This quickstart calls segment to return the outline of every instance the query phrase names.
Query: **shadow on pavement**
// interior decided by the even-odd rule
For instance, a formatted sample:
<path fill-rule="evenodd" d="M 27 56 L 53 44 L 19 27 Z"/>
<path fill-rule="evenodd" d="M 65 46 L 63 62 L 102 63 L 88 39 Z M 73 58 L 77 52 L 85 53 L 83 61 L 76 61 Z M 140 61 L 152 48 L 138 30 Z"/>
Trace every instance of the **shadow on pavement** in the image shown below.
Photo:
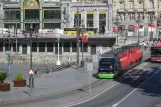
<path fill-rule="evenodd" d="M 120 84 L 125 84 L 131 86 L 129 87 L 137 88 L 136 92 L 137 91 L 138 91 L 143 95 L 154 97 L 160 97 L 161 99 L 161 68 L 157 67 L 153 66 L 155 67 L 149 67 L 151 72 L 147 71 L 149 70 L 139 69 L 131 69 L 133 70 L 129 75 L 127 74 L 123 74 L 119 77 L 113 80 L 116 81 L 122 83 Z M 145 61 L 146 62 L 150 61 L 149 60 Z M 156 77 L 153 77 L 154 76 Z"/>

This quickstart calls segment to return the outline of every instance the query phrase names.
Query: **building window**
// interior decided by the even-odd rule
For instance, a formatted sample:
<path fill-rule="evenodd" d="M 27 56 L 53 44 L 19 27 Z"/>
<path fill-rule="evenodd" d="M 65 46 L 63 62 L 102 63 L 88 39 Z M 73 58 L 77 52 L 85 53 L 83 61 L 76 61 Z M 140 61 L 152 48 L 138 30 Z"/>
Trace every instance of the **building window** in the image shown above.
<path fill-rule="evenodd" d="M 0 52 L 3 52 L 3 42 L 0 42 Z"/>
<path fill-rule="evenodd" d="M 61 14 L 60 10 L 45 10 L 44 13 L 44 19 L 60 19 L 61 18 Z"/>
<path fill-rule="evenodd" d="M 150 0 L 149 4 L 150 2 L 150 8 L 154 8 L 154 4 L 153 0 Z"/>
<path fill-rule="evenodd" d="M 33 42 L 32 45 L 32 52 L 37 52 L 37 42 Z"/>
<path fill-rule="evenodd" d="M 53 52 L 53 42 L 47 42 L 47 52 Z"/>
<path fill-rule="evenodd" d="M 13 52 L 16 52 L 16 43 L 13 43 Z M 17 52 L 19 52 L 19 42 L 17 45 Z"/>
<path fill-rule="evenodd" d="M 120 1 L 120 9 L 124 9 L 124 2 Z"/>
<path fill-rule="evenodd" d="M 6 28 L 11 28 L 13 25 L 15 29 L 16 27 L 16 25 L 19 30 L 20 28 L 20 23 L 17 23 L 17 26 L 16 23 L 5 23 L 4 26 Z"/>
<path fill-rule="evenodd" d="M 134 2 L 132 1 L 129 2 L 130 8 L 130 9 L 134 9 Z"/>
<path fill-rule="evenodd" d="M 79 16 L 79 27 L 81 24 L 81 14 L 78 15 L 78 17 L 77 16 L 77 14 L 75 14 L 74 17 L 74 26 L 78 25 L 77 24 L 77 20 L 78 18 Z"/>
<path fill-rule="evenodd" d="M 143 9 L 143 2 L 139 2 L 139 8 L 142 9 Z"/>
<path fill-rule="evenodd" d="M 44 23 L 44 28 L 47 29 L 51 29 L 60 28 L 60 23 Z"/>
<path fill-rule="evenodd" d="M 92 27 L 93 27 L 93 21 L 87 21 L 87 28 Z"/>
<path fill-rule="evenodd" d="M 106 19 L 106 14 L 99 14 L 99 20 L 101 21 L 105 21 Z"/>
<path fill-rule="evenodd" d="M 133 28 L 135 28 L 134 25 L 129 25 L 128 27 L 128 31 L 133 32 L 134 32 L 135 29 Z"/>
<path fill-rule="evenodd" d="M 77 52 L 77 46 L 76 42 L 72 42 L 72 52 Z"/>
<path fill-rule="evenodd" d="M 98 32 L 102 33 L 100 34 L 105 33 L 105 31 L 106 21 L 99 21 L 99 29 L 100 31 Z"/>
<path fill-rule="evenodd" d="M 93 21 L 93 14 L 87 14 L 87 21 Z"/>
<path fill-rule="evenodd" d="M 39 10 L 25 10 L 25 19 L 39 19 Z"/>
<path fill-rule="evenodd" d="M 64 42 L 64 52 L 70 52 L 70 42 Z"/>
<path fill-rule="evenodd" d="M 4 11 L 5 19 L 10 20 L 14 20 L 12 19 L 16 20 L 19 20 L 20 18 L 20 11 Z"/>

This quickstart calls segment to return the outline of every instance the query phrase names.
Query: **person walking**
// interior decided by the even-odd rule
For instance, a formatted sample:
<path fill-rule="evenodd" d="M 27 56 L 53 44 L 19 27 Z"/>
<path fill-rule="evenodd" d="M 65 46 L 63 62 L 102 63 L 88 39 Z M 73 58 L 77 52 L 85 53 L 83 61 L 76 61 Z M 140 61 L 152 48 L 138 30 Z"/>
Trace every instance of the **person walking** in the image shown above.
<path fill-rule="evenodd" d="M 147 46 L 146 42 L 145 44 L 144 42 L 144 50 L 146 50 Z"/>

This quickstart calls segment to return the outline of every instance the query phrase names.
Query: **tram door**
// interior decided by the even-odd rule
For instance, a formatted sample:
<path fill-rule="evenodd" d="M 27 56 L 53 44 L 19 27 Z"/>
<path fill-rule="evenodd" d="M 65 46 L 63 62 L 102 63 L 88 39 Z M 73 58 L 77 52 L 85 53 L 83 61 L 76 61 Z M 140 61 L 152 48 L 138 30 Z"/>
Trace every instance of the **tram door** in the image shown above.
<path fill-rule="evenodd" d="M 58 43 L 56 41 L 55 46 L 55 55 L 58 55 Z M 62 43 L 59 43 L 59 55 L 62 55 Z"/>
<path fill-rule="evenodd" d="M 27 54 L 27 45 L 22 45 L 22 54 Z"/>
<path fill-rule="evenodd" d="M 91 45 L 91 55 L 95 55 L 96 53 L 96 45 Z"/>

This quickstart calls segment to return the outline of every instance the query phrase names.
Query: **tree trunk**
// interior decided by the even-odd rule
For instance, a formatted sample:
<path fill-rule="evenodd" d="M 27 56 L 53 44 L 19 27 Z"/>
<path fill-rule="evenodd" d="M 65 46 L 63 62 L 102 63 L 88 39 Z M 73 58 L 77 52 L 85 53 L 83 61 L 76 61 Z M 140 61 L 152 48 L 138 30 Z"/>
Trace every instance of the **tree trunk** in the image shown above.
<path fill-rule="evenodd" d="M 1 80 L 1 83 L 3 83 L 3 80 Z"/>

